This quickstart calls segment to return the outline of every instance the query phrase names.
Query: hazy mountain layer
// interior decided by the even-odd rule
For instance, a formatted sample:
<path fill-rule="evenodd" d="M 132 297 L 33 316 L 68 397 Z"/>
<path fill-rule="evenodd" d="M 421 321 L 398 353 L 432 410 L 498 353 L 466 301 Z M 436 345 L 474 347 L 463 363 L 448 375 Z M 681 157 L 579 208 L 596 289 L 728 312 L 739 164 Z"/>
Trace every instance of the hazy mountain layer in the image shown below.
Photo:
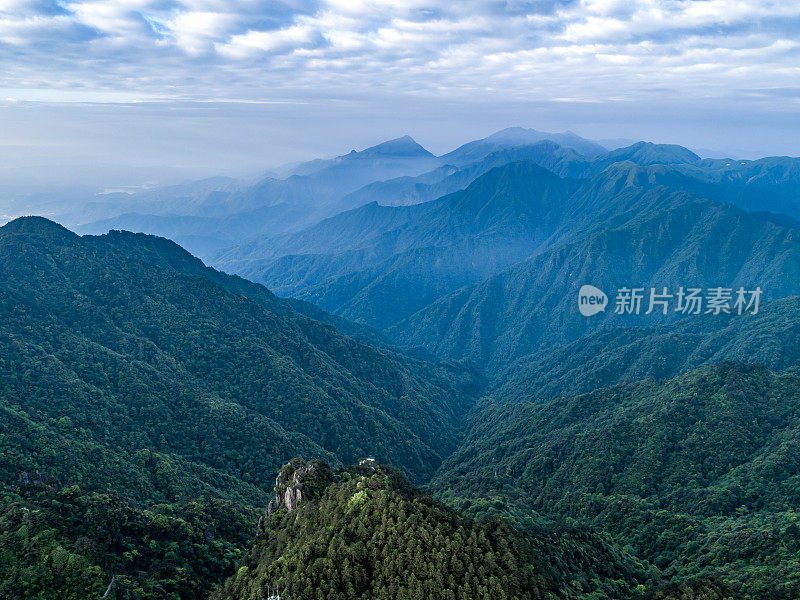
<path fill-rule="evenodd" d="M 498 366 L 537 350 L 572 341 L 599 328 L 651 324 L 678 318 L 680 314 L 671 309 L 665 317 L 657 311 L 647 316 L 615 315 L 613 294 L 610 309 L 587 320 L 578 313 L 577 294 L 581 285 L 592 284 L 612 294 L 624 286 L 676 290 L 681 286 L 707 289 L 719 286 L 763 290 L 764 301 L 797 294 L 800 277 L 800 239 L 797 229 L 783 227 L 728 204 L 710 201 L 684 192 L 675 192 L 655 179 L 637 177 L 648 170 L 621 165 L 618 172 L 607 171 L 570 200 L 576 204 L 567 212 L 573 222 L 557 235 L 565 241 L 480 283 L 443 298 L 397 326 L 392 333 L 395 339 L 410 346 L 420 346 L 442 356 L 466 358 Z"/>
<path fill-rule="evenodd" d="M 600 145 L 580 137 L 569 131 L 562 133 L 547 133 L 519 127 L 512 127 L 500 131 L 486 138 L 467 143 L 449 153 L 442 156 L 443 160 L 449 164 L 460 165 L 468 164 L 498 150 L 520 146 L 530 145 L 546 140 L 552 141 L 565 148 L 569 148 L 585 156 L 590 157 L 606 153 L 607 149 Z"/>
<path fill-rule="evenodd" d="M 313 161 L 296 167 L 286 178 L 266 177 L 253 184 L 237 186 L 184 186 L 175 190 L 174 197 L 167 191 L 150 192 L 127 197 L 119 195 L 106 199 L 105 206 L 110 218 L 88 223 L 78 220 L 78 230 L 83 233 L 103 233 L 111 229 L 129 229 L 168 237 L 197 253 L 206 255 L 254 235 L 268 233 L 273 235 L 307 226 L 352 206 L 340 203 L 341 198 L 371 182 L 407 175 L 416 176 L 440 165 L 440 161 L 407 136 L 377 146 L 328 160 Z"/>
<path fill-rule="evenodd" d="M 59 203 L 48 203 L 55 210 L 47 214 L 63 215 L 63 221 L 83 233 L 103 233 L 111 229 L 129 229 L 168 237 L 202 256 L 209 256 L 244 239 L 261 235 L 276 235 L 309 226 L 325 218 L 382 198 L 382 187 L 370 191 L 369 184 L 402 178 L 406 181 L 422 176 L 419 181 L 435 186 L 426 195 L 432 200 L 442 188 L 454 191 L 465 186 L 480 173 L 464 174 L 446 182 L 439 183 L 454 171 L 444 158 L 434 156 L 409 137 L 406 136 L 331 159 L 321 159 L 303 163 L 280 174 L 271 174 L 253 182 L 239 182 L 218 178 L 132 194 L 119 193 L 98 195 L 85 202 L 79 211 L 72 207 L 64 213 Z M 473 150 L 471 162 L 480 161 L 485 155 L 549 139 L 560 140 L 565 147 L 581 147 L 590 155 L 597 146 L 572 134 L 537 134 L 533 136 L 504 135 L 485 147 L 485 151 Z M 568 165 L 571 157 L 541 158 L 547 166 Z M 495 164 L 502 164 L 500 155 L 494 157 Z"/>
<path fill-rule="evenodd" d="M 271 247 L 267 244 L 248 248 L 253 261 L 243 264 L 238 253 L 219 260 L 222 268 L 235 269 L 244 276 L 267 284 L 279 294 L 296 296 L 353 320 L 384 328 L 417 311 L 444 295 L 470 283 L 474 283 L 527 257 L 540 248 L 560 226 L 566 201 L 579 185 L 577 181 L 563 179 L 530 162 L 520 162 L 490 171 L 464 190 L 431 203 L 412 207 L 384 207 L 370 205 L 324 222 L 302 234 L 276 240 Z M 274 254 L 290 253 L 265 265 L 255 257 L 262 253 Z M 338 251 L 314 255 L 319 248 L 337 246 Z M 356 232 L 352 244 L 345 244 L 351 231 Z"/>
<path fill-rule="evenodd" d="M 499 352 L 505 361 L 536 349 L 536 341 L 510 342 L 495 350 L 485 337 L 506 335 L 492 330 L 498 326 L 524 335 L 526 323 L 537 312 L 533 306 L 512 305 L 528 286 L 538 295 L 531 268 L 544 286 L 549 258 L 564 260 L 565 251 L 575 254 L 567 264 L 571 273 L 600 282 L 597 272 L 604 271 L 606 285 L 740 285 L 754 283 L 763 266 L 764 282 L 774 299 L 795 293 L 792 261 L 780 256 L 796 243 L 783 244 L 772 237 L 769 224 L 797 230 L 796 221 L 767 211 L 754 212 L 749 218 L 729 205 L 743 196 L 726 196 L 724 185 L 711 181 L 710 169 L 736 170 L 730 162 L 703 160 L 681 146 L 638 143 L 587 160 L 548 141 L 532 146 L 499 152 L 472 166 L 475 172 L 518 155 L 535 156 L 540 165 L 549 155 L 551 168 L 569 168 L 573 173 L 592 177 L 581 182 L 564 179 L 560 193 L 541 203 L 535 186 L 555 180 L 533 167 L 506 165 L 482 174 L 464 190 L 414 207 L 389 207 L 373 204 L 336 216 L 302 232 L 250 242 L 219 255 L 217 265 L 268 285 L 279 294 L 304 298 L 340 315 L 386 330 L 401 344 L 423 347 L 444 356 L 484 360 Z M 584 328 L 563 321 L 567 304 L 557 307 L 554 298 L 546 309 L 556 309 L 555 323 L 543 321 L 530 325 L 545 342 L 567 342 L 591 330 L 603 317 Z M 625 251 L 626 240 L 652 240 L 653 247 L 639 248 L 638 257 L 649 262 L 649 275 L 630 261 L 637 248 L 628 257 L 616 256 L 605 271 L 608 252 L 597 244 L 612 243 L 618 256 Z M 777 195 L 791 189 L 792 159 L 786 159 L 771 185 Z M 485 297 L 494 308 L 478 317 L 471 307 L 493 288 L 504 298 Z M 562 273 L 554 288 L 566 298 L 575 296 Z M 508 289 L 500 272 L 517 262 L 521 263 L 507 274 L 521 289 Z M 729 226 L 743 246 L 726 239 Z M 754 245 L 748 266 L 740 255 Z M 762 208 L 779 201 L 766 193 Z M 469 180 L 464 169 L 448 177 Z M 739 160 L 738 167 L 753 171 L 754 165 Z M 505 323 L 504 309 L 519 317 Z M 704 198 L 732 200 L 717 206 Z M 546 330 L 552 326 L 560 334 L 548 338 Z M 740 182 L 736 185 L 757 185 L 756 180 Z M 733 210 L 726 218 L 715 213 Z M 655 264 L 661 254 L 664 269 Z M 481 318 L 480 332 L 473 325 Z M 668 236 L 657 232 L 669 227 Z M 477 297 L 468 289 L 475 284 Z M 606 237 L 592 241 L 600 232 Z M 567 161 L 557 167 L 559 157 Z M 678 281 L 682 267 L 686 274 Z"/>

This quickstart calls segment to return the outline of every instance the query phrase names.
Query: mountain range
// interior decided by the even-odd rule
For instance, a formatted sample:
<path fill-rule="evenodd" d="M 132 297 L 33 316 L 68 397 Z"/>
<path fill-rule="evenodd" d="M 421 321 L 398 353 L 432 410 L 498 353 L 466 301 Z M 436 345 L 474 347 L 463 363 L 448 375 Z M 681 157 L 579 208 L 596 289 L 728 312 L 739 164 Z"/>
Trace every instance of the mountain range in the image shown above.
<path fill-rule="evenodd" d="M 312 160 L 248 181 L 237 181 L 221 177 L 134 193 L 115 192 L 90 195 L 82 202 L 71 199 L 67 204 L 44 198 L 36 203 L 52 217 L 82 233 L 102 234 L 110 229 L 123 229 L 161 235 L 177 241 L 196 254 L 207 257 L 244 239 L 260 235 L 275 235 L 309 226 L 322 219 L 382 198 L 381 190 L 369 190 L 370 184 L 401 178 L 412 181 L 418 178 L 435 185 L 457 166 L 482 159 L 485 154 L 553 139 L 566 148 L 575 148 L 589 155 L 605 152 L 603 147 L 571 133 L 545 133 L 528 129 L 512 128 L 475 142 L 476 146 L 466 145 L 445 156 L 436 157 L 408 136 L 387 141 L 360 151 L 355 151 L 333 158 Z"/>
<path fill-rule="evenodd" d="M 620 315 L 610 309 L 588 320 L 577 311 L 578 289 L 587 282 L 609 292 L 626 287 L 677 290 L 682 286 L 708 289 L 720 286 L 727 288 L 763 289 L 765 299 L 776 299 L 797 294 L 800 277 L 800 230 L 784 227 L 731 205 L 708 200 L 661 186 L 630 180 L 640 167 L 624 168 L 620 172 L 593 182 L 602 190 L 609 186 L 620 193 L 596 195 L 590 187 L 590 194 L 574 198 L 579 202 L 572 214 L 580 215 L 566 230 L 562 242 L 481 282 L 454 292 L 395 326 L 393 336 L 403 344 L 425 347 L 440 356 L 470 358 L 496 365 L 548 346 L 569 342 L 599 328 L 674 320 L 681 315 L 673 310 L 666 315 Z M 595 219 L 610 207 L 614 215 L 599 228 L 583 216 L 592 213 Z"/>
<path fill-rule="evenodd" d="M 43 217 L 21 217 L 0 230 L 0 598 L 252 600 L 280 593 L 286 598 L 483 598 L 605 600 L 789 600 L 800 596 L 800 404 L 800 215 L 798 158 L 704 159 L 684 147 L 641 142 L 609 150 L 577 136 L 511 128 L 437 158 L 407 137 L 339 157 L 303 163 L 253 183 L 216 179 L 106 201 L 139 204 L 145 211 L 88 226 L 82 236 Z M 676 289 L 761 289 L 757 310 L 676 311 Z M 623 315 L 614 309 L 621 289 L 668 290 L 669 308 Z M 607 294 L 605 310 L 581 315 L 578 292 L 586 283 Z M 126 222 L 157 228 L 175 239 L 120 230 Z M 205 255 L 209 266 L 175 241 Z"/>
<path fill-rule="evenodd" d="M 214 264 L 269 286 L 279 294 L 303 298 L 335 313 L 386 332 L 396 344 L 423 348 L 441 357 L 507 362 L 555 341 L 566 343 L 602 325 L 627 323 L 610 311 L 588 322 L 577 313 L 575 302 L 578 287 L 589 282 L 609 291 L 625 286 L 763 287 L 766 300 L 797 294 L 798 236 L 791 217 L 781 218 L 767 209 L 756 212 L 700 194 L 700 182 L 672 164 L 636 165 L 631 157 L 650 163 L 660 149 L 668 157 L 685 154 L 674 149 L 643 146 L 616 153 L 625 160 L 611 165 L 589 179 L 563 178 L 527 160 L 493 168 L 464 189 L 433 201 L 407 207 L 390 207 L 370 204 L 334 217 L 298 233 L 252 241 L 220 254 Z M 768 197 L 759 208 L 770 207 Z"/>

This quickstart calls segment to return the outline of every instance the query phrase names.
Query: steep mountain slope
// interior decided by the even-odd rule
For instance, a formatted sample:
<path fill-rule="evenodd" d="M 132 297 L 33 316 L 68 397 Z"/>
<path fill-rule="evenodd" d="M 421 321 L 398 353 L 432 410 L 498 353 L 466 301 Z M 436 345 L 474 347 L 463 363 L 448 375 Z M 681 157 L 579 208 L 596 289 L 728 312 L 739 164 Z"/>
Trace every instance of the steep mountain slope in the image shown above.
<path fill-rule="evenodd" d="M 380 207 L 372 205 L 325 222 L 301 235 L 282 240 L 270 251 L 274 254 L 289 250 L 312 252 L 298 255 L 289 254 L 262 267 L 257 261 L 243 266 L 238 257 L 231 263 L 221 262 L 222 269 L 238 265 L 238 273 L 266 284 L 281 294 L 299 297 L 345 317 L 382 328 L 412 314 L 443 295 L 485 277 L 534 253 L 557 229 L 562 222 L 565 203 L 580 183 L 562 178 L 530 162 L 518 162 L 490 171 L 463 191 L 417 207 Z M 320 246 L 336 246 L 336 231 L 370 231 L 371 235 L 358 235 L 350 248 L 339 245 L 340 251 L 326 254 L 312 254 Z M 265 250 L 255 247 L 254 256 Z"/>
<path fill-rule="evenodd" d="M 725 581 L 747 598 L 793 598 L 800 590 L 800 567 L 796 560 L 800 539 L 796 523 L 800 509 L 798 451 L 800 440 L 800 378 L 795 374 L 775 374 L 763 368 L 727 363 L 716 367 L 692 372 L 669 381 L 619 385 L 585 395 L 543 403 L 487 404 L 473 417 L 471 430 L 460 450 L 446 461 L 433 483 L 441 497 L 478 515 L 498 508 L 522 515 L 533 509 L 556 519 L 569 518 L 607 533 L 669 577 L 705 577 Z"/>
<path fill-rule="evenodd" d="M 560 396 L 586 393 L 601 387 L 627 380 L 660 379 L 673 377 L 690 369 L 731 360 L 753 364 L 763 364 L 772 369 L 781 370 L 800 365 L 800 301 L 796 296 L 767 303 L 756 315 L 709 315 L 689 317 L 673 325 L 626 327 L 599 330 L 561 347 L 549 348 L 522 358 L 496 374 L 494 388 L 489 393 L 494 400 L 501 402 L 513 402 L 521 398 L 544 401 Z"/>
<path fill-rule="evenodd" d="M 0 501 L 0 597 L 7 599 L 85 600 L 91 598 L 153 600 L 166 598 L 205 599 L 213 587 L 235 572 L 235 567 L 248 550 L 257 518 L 257 510 L 227 501 L 203 500 L 142 509 L 112 493 L 84 493 L 76 486 L 58 490 L 43 485 L 31 485 L 20 490 L 21 496 L 6 503 Z"/>
<path fill-rule="evenodd" d="M 657 323 L 676 318 L 678 313 L 631 316 L 616 314 L 610 309 L 588 320 L 577 311 L 577 291 L 587 282 L 606 291 L 613 298 L 614 291 L 624 287 L 660 288 L 699 287 L 762 287 L 765 301 L 797 294 L 800 277 L 800 237 L 797 229 L 785 228 L 728 204 L 714 202 L 683 192 L 676 192 L 652 176 L 652 169 L 621 165 L 607 171 L 575 196 L 569 214 L 577 216 L 574 222 L 556 235 L 562 243 L 479 284 L 459 290 L 399 324 L 391 333 L 402 344 L 422 347 L 441 356 L 468 358 L 497 367 L 524 355 L 557 344 L 567 343 L 599 328 Z"/>
<path fill-rule="evenodd" d="M 269 508 L 259 527 L 253 550 L 236 574 L 215 597 L 221 600 L 239 600 L 268 597 L 279 585 L 281 593 L 296 599 L 393 598 L 400 600 L 415 598 L 577 599 L 582 598 L 604 599 L 626 597 L 644 576 L 624 554 L 612 549 L 597 538 L 574 530 L 539 530 L 523 535 L 500 522 L 473 522 L 416 491 L 396 472 L 371 461 L 333 473 L 325 463 L 297 460 L 283 467 L 276 480 L 276 508 Z"/>
<path fill-rule="evenodd" d="M 255 502 L 263 495 L 264 473 L 296 453 L 345 461 L 370 454 L 395 464 L 416 478 L 425 478 L 454 446 L 460 417 L 470 404 L 463 371 L 429 365 L 343 336 L 330 326 L 308 319 L 258 285 L 211 270 L 172 242 L 155 237 L 118 232 L 98 237 L 80 237 L 45 219 L 24 217 L 0 228 L 0 310 L 5 317 L 0 326 L 2 377 L 3 446 L 13 449 L 0 458 L 2 481 L 14 481 L 20 471 L 41 470 L 73 483 L 108 486 L 141 499 L 191 498 L 200 490 Z"/>

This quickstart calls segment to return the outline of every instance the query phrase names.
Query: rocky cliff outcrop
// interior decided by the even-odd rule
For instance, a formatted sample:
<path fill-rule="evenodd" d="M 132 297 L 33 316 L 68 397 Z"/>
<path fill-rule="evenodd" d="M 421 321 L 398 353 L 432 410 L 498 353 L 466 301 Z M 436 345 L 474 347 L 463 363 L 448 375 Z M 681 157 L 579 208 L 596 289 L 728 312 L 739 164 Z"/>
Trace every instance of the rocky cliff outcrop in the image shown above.
<path fill-rule="evenodd" d="M 288 512 L 293 512 L 304 499 L 313 496 L 313 490 L 318 484 L 327 485 L 332 475 L 330 468 L 327 464 L 320 461 L 313 461 L 307 462 L 300 458 L 296 458 L 282 468 L 275 479 L 275 498 L 269 502 L 264 515 L 260 520 L 258 530 L 262 531 L 263 520 L 269 518 L 275 513 L 284 509 Z"/>

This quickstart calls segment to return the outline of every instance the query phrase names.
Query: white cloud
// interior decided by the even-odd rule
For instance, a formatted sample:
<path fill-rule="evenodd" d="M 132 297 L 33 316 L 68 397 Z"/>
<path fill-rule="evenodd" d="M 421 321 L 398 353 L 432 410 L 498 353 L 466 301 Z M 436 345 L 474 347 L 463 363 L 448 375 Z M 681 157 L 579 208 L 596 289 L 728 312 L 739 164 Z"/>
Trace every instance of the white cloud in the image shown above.
<path fill-rule="evenodd" d="M 197 55 L 209 51 L 218 39 L 232 29 L 238 20 L 237 16 L 228 13 L 199 10 L 179 12 L 167 20 L 156 22 L 164 28 L 172 43 L 189 54 Z"/>
<path fill-rule="evenodd" d="M 103 0 L 92 0 L 66 4 L 65 8 L 73 14 L 76 22 L 94 29 L 104 34 L 115 36 L 133 36 L 147 32 L 142 13 L 155 3 L 150 0 L 116 0 L 111 2 Z"/>
<path fill-rule="evenodd" d="M 794 41 L 800 31 L 800 3 L 771 0 L 582 0 L 573 3 L 475 0 L 456 3 L 439 0 L 75 0 L 60 5 L 51 0 L 6 0 L 0 9 L 0 42 L 18 49 L 0 58 L 0 70 L 8 79 L 0 84 L 41 88 L 54 80 L 67 87 L 190 97 L 251 99 L 276 90 L 288 95 L 356 95 L 376 91 L 456 97 L 497 93 L 511 98 L 600 100 L 607 99 L 647 99 L 656 94 L 687 98 L 712 94 L 729 96 L 749 87 L 793 87 L 800 50 Z"/>
<path fill-rule="evenodd" d="M 26 16 L 4 16 L 0 14 L 0 42 L 16 46 L 24 46 L 46 35 L 54 33 L 65 32 L 72 26 L 72 22 L 68 17 L 60 16 L 42 16 L 38 15 Z"/>
<path fill-rule="evenodd" d="M 289 53 L 297 49 L 303 48 L 313 44 L 317 38 L 317 31 L 311 25 L 302 23 L 292 25 L 283 29 L 263 31 L 251 30 L 245 33 L 233 36 L 228 42 L 215 44 L 216 50 L 225 57 L 236 59 L 247 58 L 259 53 Z"/>

